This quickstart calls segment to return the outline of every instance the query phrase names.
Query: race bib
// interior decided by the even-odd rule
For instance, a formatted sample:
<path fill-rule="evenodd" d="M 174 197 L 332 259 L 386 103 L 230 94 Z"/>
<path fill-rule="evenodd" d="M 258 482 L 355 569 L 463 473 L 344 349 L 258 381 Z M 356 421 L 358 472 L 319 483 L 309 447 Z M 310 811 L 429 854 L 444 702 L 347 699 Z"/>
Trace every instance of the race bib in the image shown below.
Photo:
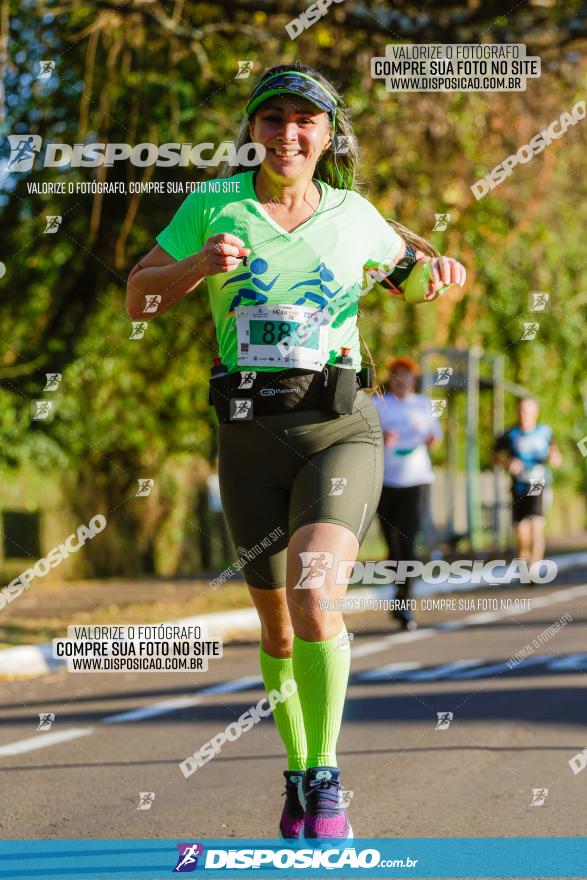
<path fill-rule="evenodd" d="M 297 368 L 313 370 L 322 370 L 328 358 L 328 325 L 326 321 L 318 322 L 316 309 L 293 305 L 255 305 L 235 308 L 237 336 L 237 363 L 239 367 L 269 366 L 279 368 Z M 319 317 L 324 318 L 324 313 L 320 312 Z"/>

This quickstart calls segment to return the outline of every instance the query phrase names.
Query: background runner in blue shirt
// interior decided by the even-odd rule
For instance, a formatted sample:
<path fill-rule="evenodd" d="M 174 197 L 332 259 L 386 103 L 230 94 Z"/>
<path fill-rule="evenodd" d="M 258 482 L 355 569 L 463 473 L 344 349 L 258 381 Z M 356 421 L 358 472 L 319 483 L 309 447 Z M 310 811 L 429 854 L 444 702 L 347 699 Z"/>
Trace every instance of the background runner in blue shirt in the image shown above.
<path fill-rule="evenodd" d="M 551 426 L 538 423 L 539 403 L 533 396 L 526 396 L 518 402 L 518 423 L 497 439 L 495 447 L 495 461 L 503 466 L 512 476 L 512 519 L 516 534 L 516 557 L 526 559 L 529 565 L 543 558 L 545 547 L 544 524 L 544 489 L 551 484 L 551 474 L 548 464 L 557 467 L 561 461 L 561 453 L 554 442 Z"/>

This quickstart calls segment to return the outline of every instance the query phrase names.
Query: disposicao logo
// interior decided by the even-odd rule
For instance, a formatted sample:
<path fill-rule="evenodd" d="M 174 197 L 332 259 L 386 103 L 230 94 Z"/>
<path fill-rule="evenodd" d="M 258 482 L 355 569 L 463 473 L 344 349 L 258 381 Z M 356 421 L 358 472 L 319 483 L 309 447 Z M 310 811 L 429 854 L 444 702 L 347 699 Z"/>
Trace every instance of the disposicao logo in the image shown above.
<path fill-rule="evenodd" d="M 173 870 L 174 873 L 185 873 L 192 872 L 196 869 L 198 862 L 198 858 L 203 855 L 203 845 L 199 843 L 178 843 L 177 847 L 179 851 L 177 863 Z"/>
<path fill-rule="evenodd" d="M 112 166 L 117 161 L 128 161 L 137 168 L 155 165 L 159 167 L 186 166 L 190 164 L 200 167 L 215 167 L 226 161 L 230 166 L 256 167 L 264 160 L 266 152 L 262 144 L 248 143 L 237 149 L 233 142 L 221 142 L 218 146 L 210 142 L 195 144 L 167 143 L 160 145 L 145 142 L 134 146 L 123 143 L 81 143 L 71 144 L 47 142 L 41 166 L 47 168 Z M 13 134 L 7 136 L 11 151 L 10 156 L 2 168 L 2 172 L 26 172 L 33 168 L 35 157 L 40 153 L 43 143 L 42 136 L 30 134 Z"/>

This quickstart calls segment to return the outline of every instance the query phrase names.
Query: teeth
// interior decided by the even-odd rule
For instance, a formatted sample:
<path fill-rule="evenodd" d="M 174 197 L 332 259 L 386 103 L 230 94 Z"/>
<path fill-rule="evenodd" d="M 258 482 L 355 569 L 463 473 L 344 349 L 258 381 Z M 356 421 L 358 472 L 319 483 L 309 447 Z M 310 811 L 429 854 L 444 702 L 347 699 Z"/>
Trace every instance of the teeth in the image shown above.
<path fill-rule="evenodd" d="M 278 156 L 283 157 L 289 157 L 297 155 L 300 152 L 297 150 L 283 150 L 275 149 L 274 151 Z"/>

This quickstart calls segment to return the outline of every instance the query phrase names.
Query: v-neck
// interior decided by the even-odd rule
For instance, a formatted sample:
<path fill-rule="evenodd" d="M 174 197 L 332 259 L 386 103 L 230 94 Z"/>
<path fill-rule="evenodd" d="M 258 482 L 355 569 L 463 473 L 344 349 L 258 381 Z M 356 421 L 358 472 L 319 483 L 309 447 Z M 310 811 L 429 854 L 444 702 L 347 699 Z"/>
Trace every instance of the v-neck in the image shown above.
<path fill-rule="evenodd" d="M 326 188 L 320 180 L 312 180 L 318 186 L 320 193 L 320 199 L 317 208 L 308 219 L 291 231 L 287 231 L 274 220 L 270 213 L 265 210 L 256 193 L 253 180 L 254 172 L 250 171 L 246 176 L 249 196 L 254 202 L 259 213 L 267 223 L 275 229 L 280 235 L 288 238 L 297 234 L 308 227 L 320 213 L 326 198 Z"/>

